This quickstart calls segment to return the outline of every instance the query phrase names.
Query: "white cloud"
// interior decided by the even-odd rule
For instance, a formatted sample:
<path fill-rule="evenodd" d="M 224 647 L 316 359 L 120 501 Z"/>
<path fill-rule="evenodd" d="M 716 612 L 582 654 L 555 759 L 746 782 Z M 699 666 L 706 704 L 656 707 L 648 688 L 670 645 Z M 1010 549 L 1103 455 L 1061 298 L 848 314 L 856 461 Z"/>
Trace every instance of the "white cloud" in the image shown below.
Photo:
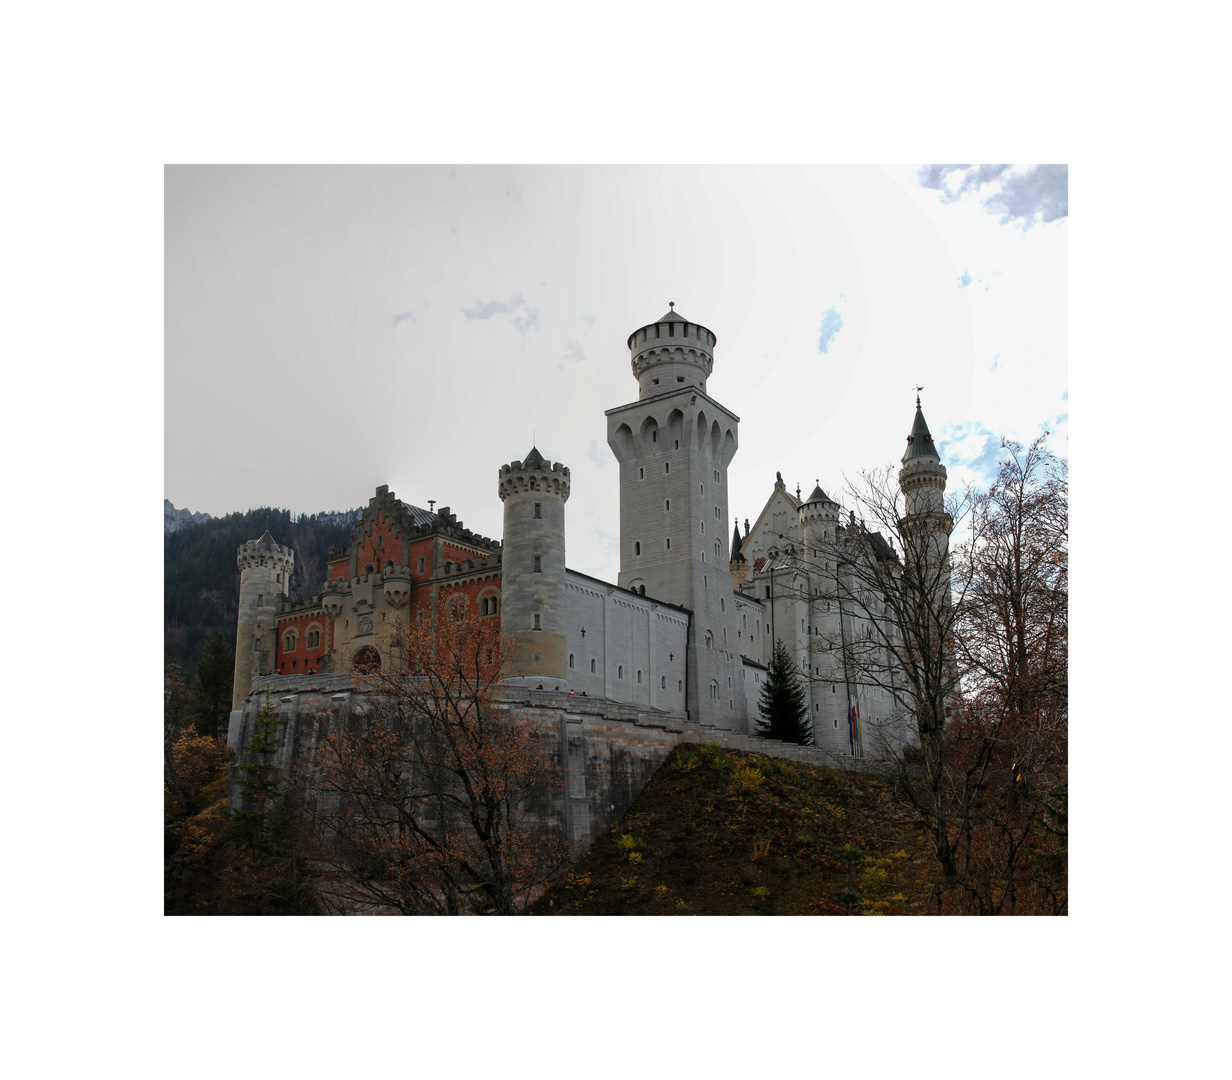
<path fill-rule="evenodd" d="M 530 306 L 518 293 L 508 301 L 493 300 L 481 302 L 469 309 L 460 309 L 468 321 L 486 320 L 498 315 L 505 315 L 524 337 L 530 330 L 538 330 L 540 326 L 539 310 Z"/>
<path fill-rule="evenodd" d="M 951 203 L 973 194 L 987 212 L 998 215 L 1002 224 L 1016 223 L 1025 229 L 1037 223 L 1045 223 L 1066 218 L 1068 214 L 1068 166 L 1064 164 L 1036 165 L 1032 166 L 951 164 L 920 166 L 917 178 L 921 186 L 939 191 L 942 202 Z"/>

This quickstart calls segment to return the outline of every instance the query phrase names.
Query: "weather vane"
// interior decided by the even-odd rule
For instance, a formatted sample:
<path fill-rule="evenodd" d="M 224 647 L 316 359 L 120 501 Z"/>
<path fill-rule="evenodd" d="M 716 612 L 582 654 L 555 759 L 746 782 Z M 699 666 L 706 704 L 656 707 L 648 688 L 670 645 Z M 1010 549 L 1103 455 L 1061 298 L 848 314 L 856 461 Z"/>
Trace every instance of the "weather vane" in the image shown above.
<path fill-rule="evenodd" d="M 917 396 L 917 407 L 920 407 L 920 403 L 919 392 L 923 389 L 923 385 L 916 385 L 914 388 L 916 392 Z"/>

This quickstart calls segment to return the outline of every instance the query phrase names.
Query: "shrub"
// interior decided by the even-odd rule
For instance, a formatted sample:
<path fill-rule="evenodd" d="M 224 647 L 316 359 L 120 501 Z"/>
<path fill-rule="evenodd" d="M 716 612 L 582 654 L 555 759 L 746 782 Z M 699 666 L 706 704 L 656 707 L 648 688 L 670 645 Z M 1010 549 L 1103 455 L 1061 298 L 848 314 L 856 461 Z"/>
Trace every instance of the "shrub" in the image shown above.
<path fill-rule="evenodd" d="M 742 766 L 733 773 L 733 786 L 741 792 L 750 793 L 757 790 L 764 782 L 764 775 L 760 768 Z"/>
<path fill-rule="evenodd" d="M 672 762 L 673 769 L 679 773 L 686 774 L 694 770 L 699 767 L 700 763 L 695 756 L 677 755 Z"/>
<path fill-rule="evenodd" d="M 722 748 L 717 743 L 703 744 L 699 749 L 699 756 L 709 769 L 717 773 L 725 774 L 730 767 L 730 763 Z"/>
<path fill-rule="evenodd" d="M 836 857 L 843 862 L 853 865 L 859 862 L 863 859 L 863 852 L 854 842 L 848 842 L 835 853 Z"/>

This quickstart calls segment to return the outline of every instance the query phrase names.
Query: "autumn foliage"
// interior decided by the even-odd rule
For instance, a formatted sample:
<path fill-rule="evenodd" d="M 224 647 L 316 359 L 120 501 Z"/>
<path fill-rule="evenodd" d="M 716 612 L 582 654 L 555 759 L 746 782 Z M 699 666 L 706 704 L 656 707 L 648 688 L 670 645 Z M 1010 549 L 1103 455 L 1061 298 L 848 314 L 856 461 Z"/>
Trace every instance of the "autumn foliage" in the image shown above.
<path fill-rule="evenodd" d="M 565 861 L 563 839 L 548 817 L 548 789 L 561 781 L 551 753 L 551 734 L 526 717 L 515 722 L 491 697 L 499 676 L 503 645 L 497 620 L 468 616 L 459 610 L 447 613 L 436 626 L 394 626 L 384 647 L 382 668 L 358 673 L 348 708 L 316 718 L 316 750 L 311 787 L 315 799 L 313 861 L 320 894 L 330 911 L 390 910 L 406 914 L 517 913 L 540 884 Z"/>

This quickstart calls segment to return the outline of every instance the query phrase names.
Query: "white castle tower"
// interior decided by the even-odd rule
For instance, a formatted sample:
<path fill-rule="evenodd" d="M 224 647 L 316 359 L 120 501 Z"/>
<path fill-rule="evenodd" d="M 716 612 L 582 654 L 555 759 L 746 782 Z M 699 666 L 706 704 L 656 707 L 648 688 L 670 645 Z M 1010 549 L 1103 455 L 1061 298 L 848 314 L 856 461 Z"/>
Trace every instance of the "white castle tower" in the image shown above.
<path fill-rule="evenodd" d="M 914 551 L 905 552 L 906 558 L 918 557 L 929 570 L 929 578 L 948 601 L 949 588 L 948 565 L 948 541 L 954 523 L 945 510 L 944 500 L 947 472 L 941 462 L 922 410 L 917 392 L 916 413 L 899 474 L 899 484 L 905 500 L 905 513 L 901 524 L 905 539 L 911 542 Z"/>
<path fill-rule="evenodd" d="M 544 459 L 535 447 L 524 460 L 501 466 L 498 478 L 499 495 L 503 503 L 503 544 L 501 560 L 501 629 L 513 638 L 513 646 L 504 662 L 509 676 L 561 680 L 567 679 L 567 644 L 565 622 L 565 534 L 564 505 L 570 494 L 570 470 L 559 462 L 552 463 Z"/>
<path fill-rule="evenodd" d="M 277 544 L 267 529 L 259 539 L 248 542 L 238 548 L 237 563 L 240 570 L 240 588 L 232 705 L 233 710 L 241 709 L 257 674 L 271 669 L 276 651 L 277 618 L 280 607 L 280 597 L 289 596 L 289 582 L 294 564 L 294 553 L 290 547 Z"/>
<path fill-rule="evenodd" d="M 831 692 L 832 687 L 843 680 L 840 651 L 832 647 L 834 640 L 841 640 L 842 614 L 834 598 L 837 594 L 836 570 L 837 566 L 836 535 L 840 520 L 840 506 L 823 491 L 818 480 L 814 490 L 800 508 L 801 533 L 810 590 L 807 606 L 808 671 L 820 677 L 810 679 L 810 717 L 814 726 L 815 745 L 838 750 L 846 750 L 845 729 L 847 697 Z"/>
<path fill-rule="evenodd" d="M 692 718 L 706 724 L 743 730 L 746 722 L 735 627 L 736 621 L 727 536 L 727 469 L 737 449 L 738 418 L 706 394 L 716 338 L 710 330 L 675 313 L 674 305 L 660 320 L 638 329 L 628 339 L 633 373 L 639 382 L 639 400 L 608 411 L 608 443 L 620 463 L 620 586 L 692 610 L 688 647 L 687 708 Z"/>

